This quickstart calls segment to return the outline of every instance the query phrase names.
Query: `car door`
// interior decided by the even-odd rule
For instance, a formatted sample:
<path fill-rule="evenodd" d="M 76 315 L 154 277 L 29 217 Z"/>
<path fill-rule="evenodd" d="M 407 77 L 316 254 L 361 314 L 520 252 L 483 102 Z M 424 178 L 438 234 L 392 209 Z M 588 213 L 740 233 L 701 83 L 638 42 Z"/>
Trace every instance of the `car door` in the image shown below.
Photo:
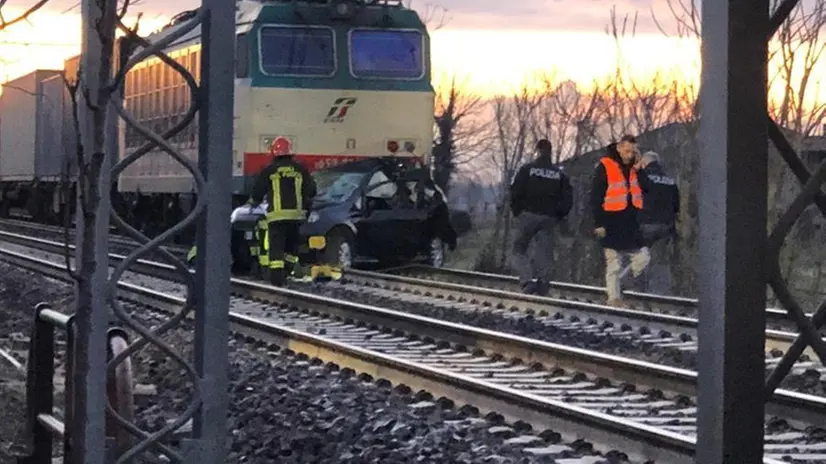
<path fill-rule="evenodd" d="M 398 191 L 397 183 L 379 170 L 365 188 L 362 205 L 363 215 L 357 226 L 358 234 L 358 246 L 360 255 L 378 259 L 394 256 L 396 248 L 401 244 L 399 237 L 401 231 L 396 208 L 394 208 L 394 200 Z"/>
<path fill-rule="evenodd" d="M 409 199 L 406 207 L 398 211 L 398 220 L 403 231 L 400 240 L 404 243 L 400 244 L 405 250 L 407 255 L 412 257 L 423 251 L 430 238 L 429 224 L 428 220 L 431 202 L 426 200 L 423 185 L 422 176 L 428 173 L 424 170 L 417 170 L 406 173 L 400 180 L 401 188 L 406 189 L 404 193 Z"/>

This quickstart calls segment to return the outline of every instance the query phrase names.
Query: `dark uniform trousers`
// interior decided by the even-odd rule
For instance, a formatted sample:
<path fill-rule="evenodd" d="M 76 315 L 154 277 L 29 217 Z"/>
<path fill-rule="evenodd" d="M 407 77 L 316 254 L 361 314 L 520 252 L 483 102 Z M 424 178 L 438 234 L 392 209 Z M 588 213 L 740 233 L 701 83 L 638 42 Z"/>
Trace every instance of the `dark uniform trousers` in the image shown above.
<path fill-rule="evenodd" d="M 300 236 L 299 231 L 302 221 L 290 220 L 281 220 L 271 222 L 261 221 L 259 237 L 262 251 L 259 255 L 259 264 L 262 270 L 269 272 L 269 280 L 275 284 L 281 285 L 293 271 L 299 261 L 296 252 L 300 244 Z"/>
<path fill-rule="evenodd" d="M 297 251 L 300 245 L 300 235 L 299 230 L 306 216 L 302 199 L 302 189 L 303 177 L 301 173 L 289 166 L 283 166 L 270 175 L 272 199 L 272 204 L 265 220 L 259 221 L 259 239 L 261 243 L 259 258 L 259 264 L 263 271 L 269 274 L 269 281 L 275 285 L 282 285 L 291 274 L 298 263 Z"/>

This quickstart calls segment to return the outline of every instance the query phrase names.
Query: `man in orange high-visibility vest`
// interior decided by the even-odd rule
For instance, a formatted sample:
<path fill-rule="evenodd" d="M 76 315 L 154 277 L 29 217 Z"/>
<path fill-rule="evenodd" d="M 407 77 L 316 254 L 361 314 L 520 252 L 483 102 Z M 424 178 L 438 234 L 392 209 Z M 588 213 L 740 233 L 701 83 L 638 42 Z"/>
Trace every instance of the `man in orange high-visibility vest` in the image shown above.
<path fill-rule="evenodd" d="M 643 193 L 638 182 L 638 173 L 640 158 L 636 140 L 633 136 L 625 135 L 619 141 L 608 146 L 607 153 L 596 166 L 591 189 L 591 207 L 594 219 L 595 234 L 601 241 L 606 262 L 606 290 L 609 306 L 619 306 L 623 304 L 621 285 L 622 278 L 630 271 L 638 283 L 650 260 L 649 249 L 645 246 L 638 219 L 638 213 L 643 207 Z M 623 263 L 626 259 L 630 262 L 627 266 Z"/>

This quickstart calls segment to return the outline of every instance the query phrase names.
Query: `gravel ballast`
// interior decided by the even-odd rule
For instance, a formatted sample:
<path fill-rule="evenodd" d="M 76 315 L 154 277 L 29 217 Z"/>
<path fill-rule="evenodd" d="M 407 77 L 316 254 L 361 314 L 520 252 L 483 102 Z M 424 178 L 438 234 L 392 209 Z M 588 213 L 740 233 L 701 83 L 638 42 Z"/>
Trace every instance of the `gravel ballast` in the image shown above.
<path fill-rule="evenodd" d="M 506 424 L 500 415 L 492 414 L 482 418 L 474 407 L 460 405 L 381 380 L 366 379 L 351 371 L 241 337 L 232 337 L 230 341 L 230 410 L 228 438 L 230 453 L 226 462 L 239 463 L 343 462 L 490 463 L 556 462 L 564 464 L 624 462 L 622 453 L 613 452 L 605 457 L 598 456 L 587 441 L 564 443 L 555 431 L 533 431 L 525 424 Z M 151 347 L 132 358 L 137 381 L 148 394 L 138 397 L 140 425 L 156 430 L 186 408 L 191 387 L 182 368 Z M 41 301 L 51 301 L 56 311 L 70 307 L 73 291 L 70 287 L 0 263 L 0 313 L 5 337 L 12 331 L 28 334 L 34 305 Z M 0 450 L 6 450 L 22 424 L 22 392 L 17 395 L 1 395 L 0 406 L 5 421 L 0 431 Z M 162 338 L 188 356 L 191 352 L 191 330 L 185 328 L 167 333 Z M 132 308 L 131 313 L 145 325 L 155 325 L 162 319 L 148 310 Z M 1 462 L 15 462 L 0 454 Z"/>
<path fill-rule="evenodd" d="M 564 328 L 549 326 L 543 323 L 541 314 L 528 314 L 495 312 L 481 305 L 474 311 L 458 310 L 440 299 L 439 305 L 413 301 L 412 295 L 401 293 L 391 298 L 374 294 L 368 286 L 359 290 L 334 282 L 324 284 L 290 283 L 290 287 L 300 291 L 407 312 L 446 321 L 469 325 L 555 343 L 643 360 L 649 362 L 694 370 L 698 370 L 698 360 L 695 352 L 655 346 L 645 340 L 614 337 L 609 331 L 584 330 L 573 323 Z M 818 369 L 818 359 L 810 360 L 805 354 L 800 362 L 813 361 L 812 367 L 805 370 L 797 369 L 788 375 L 782 384 L 782 388 L 809 394 L 826 396 L 826 375 Z M 181 285 L 129 272 L 123 276 L 127 281 L 163 291 L 182 295 Z M 20 252 L 30 253 L 42 258 L 62 262 L 62 257 L 47 252 L 37 251 L 22 246 L 3 243 L 3 247 Z M 653 333 L 641 324 L 631 328 L 638 331 L 640 335 Z M 767 353 L 767 357 L 777 357 L 779 352 Z M 560 311 L 560 315 L 564 316 L 564 311 Z"/>
<path fill-rule="evenodd" d="M 697 352 L 687 352 L 676 349 L 656 347 L 642 339 L 638 340 L 614 337 L 610 332 L 596 332 L 592 330 L 583 330 L 574 326 L 561 328 L 544 324 L 541 318 L 550 316 L 515 313 L 505 315 L 480 305 L 476 311 L 459 310 L 443 299 L 439 305 L 407 300 L 412 296 L 403 292 L 392 298 L 374 294 L 368 286 L 358 291 L 352 286 L 345 286 L 346 280 L 341 283 L 315 284 L 290 284 L 293 289 L 347 301 L 352 301 L 451 322 L 522 336 L 529 338 L 647 361 L 652 363 L 695 370 L 699 369 Z M 801 372 L 790 373 L 783 382 L 782 388 L 814 395 L 826 396 L 826 376 L 813 367 Z M 803 355 L 800 362 L 812 362 L 816 367 L 818 360 Z M 782 352 L 774 351 L 766 355 L 774 358 L 782 356 Z M 642 326 L 636 329 L 642 334 L 652 333 Z M 672 334 L 660 334 L 665 337 Z"/>

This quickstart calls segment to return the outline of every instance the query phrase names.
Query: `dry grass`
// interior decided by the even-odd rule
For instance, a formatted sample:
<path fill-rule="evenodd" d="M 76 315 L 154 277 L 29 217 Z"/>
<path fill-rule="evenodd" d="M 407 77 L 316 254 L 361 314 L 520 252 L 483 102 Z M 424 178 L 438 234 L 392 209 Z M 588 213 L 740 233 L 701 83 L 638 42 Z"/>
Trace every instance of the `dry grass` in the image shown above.
<path fill-rule="evenodd" d="M 447 267 L 465 270 L 474 270 L 482 252 L 486 247 L 491 246 L 491 240 L 494 229 L 494 220 L 492 215 L 484 219 L 474 217 L 472 230 L 459 238 L 456 250 L 450 253 L 446 262 Z"/>

